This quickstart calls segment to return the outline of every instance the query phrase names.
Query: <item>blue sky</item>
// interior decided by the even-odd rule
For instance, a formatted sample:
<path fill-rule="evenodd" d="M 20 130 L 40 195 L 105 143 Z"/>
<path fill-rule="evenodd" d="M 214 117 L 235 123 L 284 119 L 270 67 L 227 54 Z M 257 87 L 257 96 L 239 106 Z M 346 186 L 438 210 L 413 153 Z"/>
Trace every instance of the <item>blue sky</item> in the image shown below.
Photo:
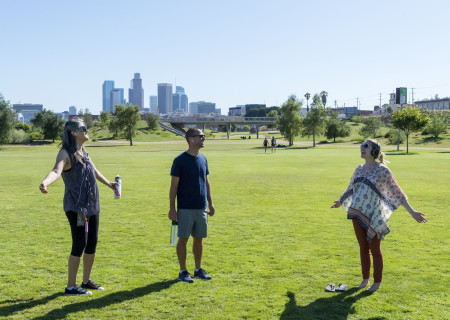
<path fill-rule="evenodd" d="M 414 100 L 429 98 L 437 94 L 441 97 L 450 96 L 450 23 L 448 19 L 450 1 L 383 1 L 292 1 L 284 0 L 270 1 L 258 0 L 199 1 L 77 0 L 0 0 L 0 36 L 2 47 L 0 51 L 0 93 L 12 103 L 41 103 L 47 109 L 60 112 L 72 105 L 98 114 L 101 110 L 101 88 L 104 80 L 114 80 L 116 87 L 125 88 L 126 96 L 134 73 L 141 72 L 147 108 L 150 95 L 156 95 L 158 83 L 166 82 L 184 86 L 190 102 L 202 100 L 214 102 L 224 112 L 239 104 L 264 103 L 269 106 L 282 104 L 292 93 L 302 98 L 306 92 L 315 93 L 327 90 L 329 103 L 350 106 L 356 106 L 356 98 L 360 99 L 362 109 L 370 109 L 379 104 L 379 94 L 382 93 L 382 103 L 388 102 L 389 94 L 399 86 L 414 88 Z"/>

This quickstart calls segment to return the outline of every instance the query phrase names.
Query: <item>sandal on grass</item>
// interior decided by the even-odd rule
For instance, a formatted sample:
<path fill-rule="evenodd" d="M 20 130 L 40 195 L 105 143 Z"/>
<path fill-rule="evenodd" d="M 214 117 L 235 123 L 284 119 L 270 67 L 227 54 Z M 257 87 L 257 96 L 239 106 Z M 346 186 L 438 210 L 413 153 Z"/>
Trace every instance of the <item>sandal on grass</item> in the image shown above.
<path fill-rule="evenodd" d="M 335 284 L 331 283 L 327 284 L 327 286 L 325 290 L 328 292 L 335 292 Z"/>
<path fill-rule="evenodd" d="M 340 292 L 346 291 L 345 290 L 349 287 L 345 284 L 339 284 L 337 288 L 335 288 L 335 291 Z"/>

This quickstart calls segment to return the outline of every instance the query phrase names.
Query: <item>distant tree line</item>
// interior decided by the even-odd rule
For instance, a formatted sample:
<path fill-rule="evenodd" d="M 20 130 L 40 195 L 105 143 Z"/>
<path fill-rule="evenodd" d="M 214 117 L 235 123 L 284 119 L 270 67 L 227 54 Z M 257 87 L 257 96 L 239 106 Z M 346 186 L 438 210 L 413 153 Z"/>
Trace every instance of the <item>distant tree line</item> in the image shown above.
<path fill-rule="evenodd" d="M 277 126 L 290 145 L 293 145 L 294 138 L 299 135 L 304 136 L 312 136 L 313 140 L 313 146 L 317 145 L 315 139 L 317 135 L 325 135 L 328 139 L 332 139 L 336 143 L 336 138 L 340 138 L 348 137 L 351 133 L 351 129 L 347 121 L 343 119 L 339 119 L 337 114 L 330 109 L 324 108 L 324 101 L 326 101 L 326 91 L 319 94 L 314 94 L 310 108 L 305 117 L 301 117 L 299 112 L 303 103 L 294 95 L 289 96 L 287 101 L 280 108 L 281 113 L 278 117 Z M 450 112 L 431 112 L 424 110 L 420 110 L 416 107 L 409 107 L 411 108 L 400 109 L 389 115 L 389 119 L 372 116 L 367 117 L 353 116 L 352 120 L 356 125 L 363 124 L 359 132 L 360 136 L 365 139 L 370 137 L 375 138 L 379 136 L 381 128 L 385 125 L 390 126 L 391 130 L 384 136 L 389 139 L 390 143 L 400 145 L 406 137 L 407 153 L 409 152 L 409 138 L 410 134 L 421 130 L 425 134 L 431 134 L 436 139 L 442 134 L 446 133 L 450 120 Z M 310 96 L 308 93 L 308 100 Z"/>
<path fill-rule="evenodd" d="M 15 113 L 9 102 L 0 94 L 0 143 L 26 143 L 37 140 L 51 140 L 54 142 L 61 139 L 65 123 L 61 116 L 49 110 L 44 110 L 35 114 L 30 124 L 18 122 L 15 118 Z M 116 105 L 114 113 L 101 112 L 98 119 L 94 121 L 90 109 L 80 110 L 77 116 L 82 119 L 90 131 L 89 134 L 92 140 L 96 139 L 98 130 L 106 128 L 113 134 L 113 137 L 122 137 L 129 141 L 131 146 L 133 143 L 133 138 L 136 135 L 139 121 L 141 119 L 139 106 L 130 106 Z M 157 115 L 147 114 L 147 121 L 148 130 L 156 130 L 159 125 L 159 118 Z"/>
<path fill-rule="evenodd" d="M 348 121 L 341 119 L 330 109 L 325 109 L 326 97 L 325 92 L 313 95 L 310 110 L 304 118 L 299 114 L 303 103 L 295 95 L 291 95 L 280 107 L 260 108 L 253 108 L 247 111 L 246 117 L 277 117 L 276 125 L 291 147 L 296 136 L 312 136 L 314 147 L 317 135 L 324 135 L 335 142 L 337 138 L 349 137 L 351 130 Z M 411 107 L 401 109 L 381 117 L 369 116 L 370 117 L 353 116 L 351 120 L 355 125 L 363 124 L 359 132 L 361 138 L 378 137 L 383 126 L 387 126 L 391 128 L 384 137 L 389 139 L 390 143 L 398 146 L 406 140 L 407 152 L 409 152 L 409 138 L 411 133 L 420 131 L 424 134 L 431 135 L 437 140 L 441 134 L 445 134 L 450 123 L 450 112 L 421 110 Z M 60 139 L 64 126 L 65 121 L 58 115 L 49 110 L 44 110 L 36 113 L 30 124 L 21 123 L 15 120 L 15 113 L 9 102 L 0 94 L 0 143 L 25 143 L 35 140 L 55 140 Z M 101 112 L 98 119 L 94 121 L 89 109 L 82 110 L 77 114 L 85 123 L 90 130 L 91 139 L 95 140 L 98 130 L 107 128 L 114 138 L 122 137 L 133 143 L 133 139 L 136 135 L 140 116 L 139 106 L 132 106 L 116 105 L 114 113 Z M 148 113 L 147 118 L 147 129 L 152 132 L 159 127 L 159 116 Z M 222 131 L 226 131 L 226 125 L 218 125 Z M 236 125 L 232 124 L 231 130 L 236 132 Z"/>

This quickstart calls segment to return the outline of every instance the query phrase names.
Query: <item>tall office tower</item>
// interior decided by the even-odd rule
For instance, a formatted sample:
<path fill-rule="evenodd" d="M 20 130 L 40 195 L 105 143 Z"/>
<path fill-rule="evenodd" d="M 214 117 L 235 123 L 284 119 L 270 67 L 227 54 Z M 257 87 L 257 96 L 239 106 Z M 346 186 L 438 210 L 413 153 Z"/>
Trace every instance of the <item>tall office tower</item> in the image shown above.
<path fill-rule="evenodd" d="M 111 91 L 111 112 L 114 112 L 115 110 L 115 106 L 118 105 L 123 105 L 125 104 L 124 95 L 124 89 L 122 88 L 116 88 Z"/>
<path fill-rule="evenodd" d="M 164 83 L 159 83 L 158 86 L 158 104 L 159 114 L 167 114 L 172 112 L 173 111 L 172 106 L 172 84 Z"/>
<path fill-rule="evenodd" d="M 104 111 L 111 112 L 111 92 L 114 88 L 114 81 L 109 80 L 105 80 L 102 87 L 102 98 L 103 96 L 102 105 L 102 110 Z"/>
<path fill-rule="evenodd" d="M 184 88 L 180 86 L 176 86 L 175 93 L 178 94 L 185 94 L 185 92 Z"/>
<path fill-rule="evenodd" d="M 150 98 L 150 111 L 155 114 L 157 113 L 158 105 L 158 97 L 156 96 L 152 96 L 148 97 Z"/>
<path fill-rule="evenodd" d="M 189 103 L 189 113 L 194 114 L 198 113 L 198 102 L 193 102 Z"/>
<path fill-rule="evenodd" d="M 138 105 L 141 111 L 144 107 L 144 91 L 142 85 L 142 80 L 140 77 L 140 73 L 136 73 L 135 72 L 134 77 L 131 81 L 129 92 L 129 103 L 132 105 Z"/>
<path fill-rule="evenodd" d="M 69 109 L 69 115 L 75 115 L 77 114 L 77 110 L 75 106 L 70 106 Z"/>
<path fill-rule="evenodd" d="M 173 95 L 173 111 L 180 111 L 178 112 L 188 113 L 188 98 L 183 87 L 177 86 L 176 87 L 176 91 Z"/>

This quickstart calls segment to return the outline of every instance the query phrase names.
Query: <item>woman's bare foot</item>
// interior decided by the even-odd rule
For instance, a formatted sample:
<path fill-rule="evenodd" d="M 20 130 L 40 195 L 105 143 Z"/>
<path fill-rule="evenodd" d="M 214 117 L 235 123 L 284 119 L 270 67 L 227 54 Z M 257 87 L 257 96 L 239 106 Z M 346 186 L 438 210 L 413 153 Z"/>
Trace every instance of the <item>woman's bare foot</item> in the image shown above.
<path fill-rule="evenodd" d="M 365 287 L 370 284 L 369 279 L 363 279 L 363 280 L 360 285 L 357 286 L 358 289 L 361 289 Z"/>
<path fill-rule="evenodd" d="M 371 292 L 378 290 L 380 288 L 381 284 L 382 283 L 374 283 L 371 287 L 366 290 L 369 291 L 373 291 Z"/>

